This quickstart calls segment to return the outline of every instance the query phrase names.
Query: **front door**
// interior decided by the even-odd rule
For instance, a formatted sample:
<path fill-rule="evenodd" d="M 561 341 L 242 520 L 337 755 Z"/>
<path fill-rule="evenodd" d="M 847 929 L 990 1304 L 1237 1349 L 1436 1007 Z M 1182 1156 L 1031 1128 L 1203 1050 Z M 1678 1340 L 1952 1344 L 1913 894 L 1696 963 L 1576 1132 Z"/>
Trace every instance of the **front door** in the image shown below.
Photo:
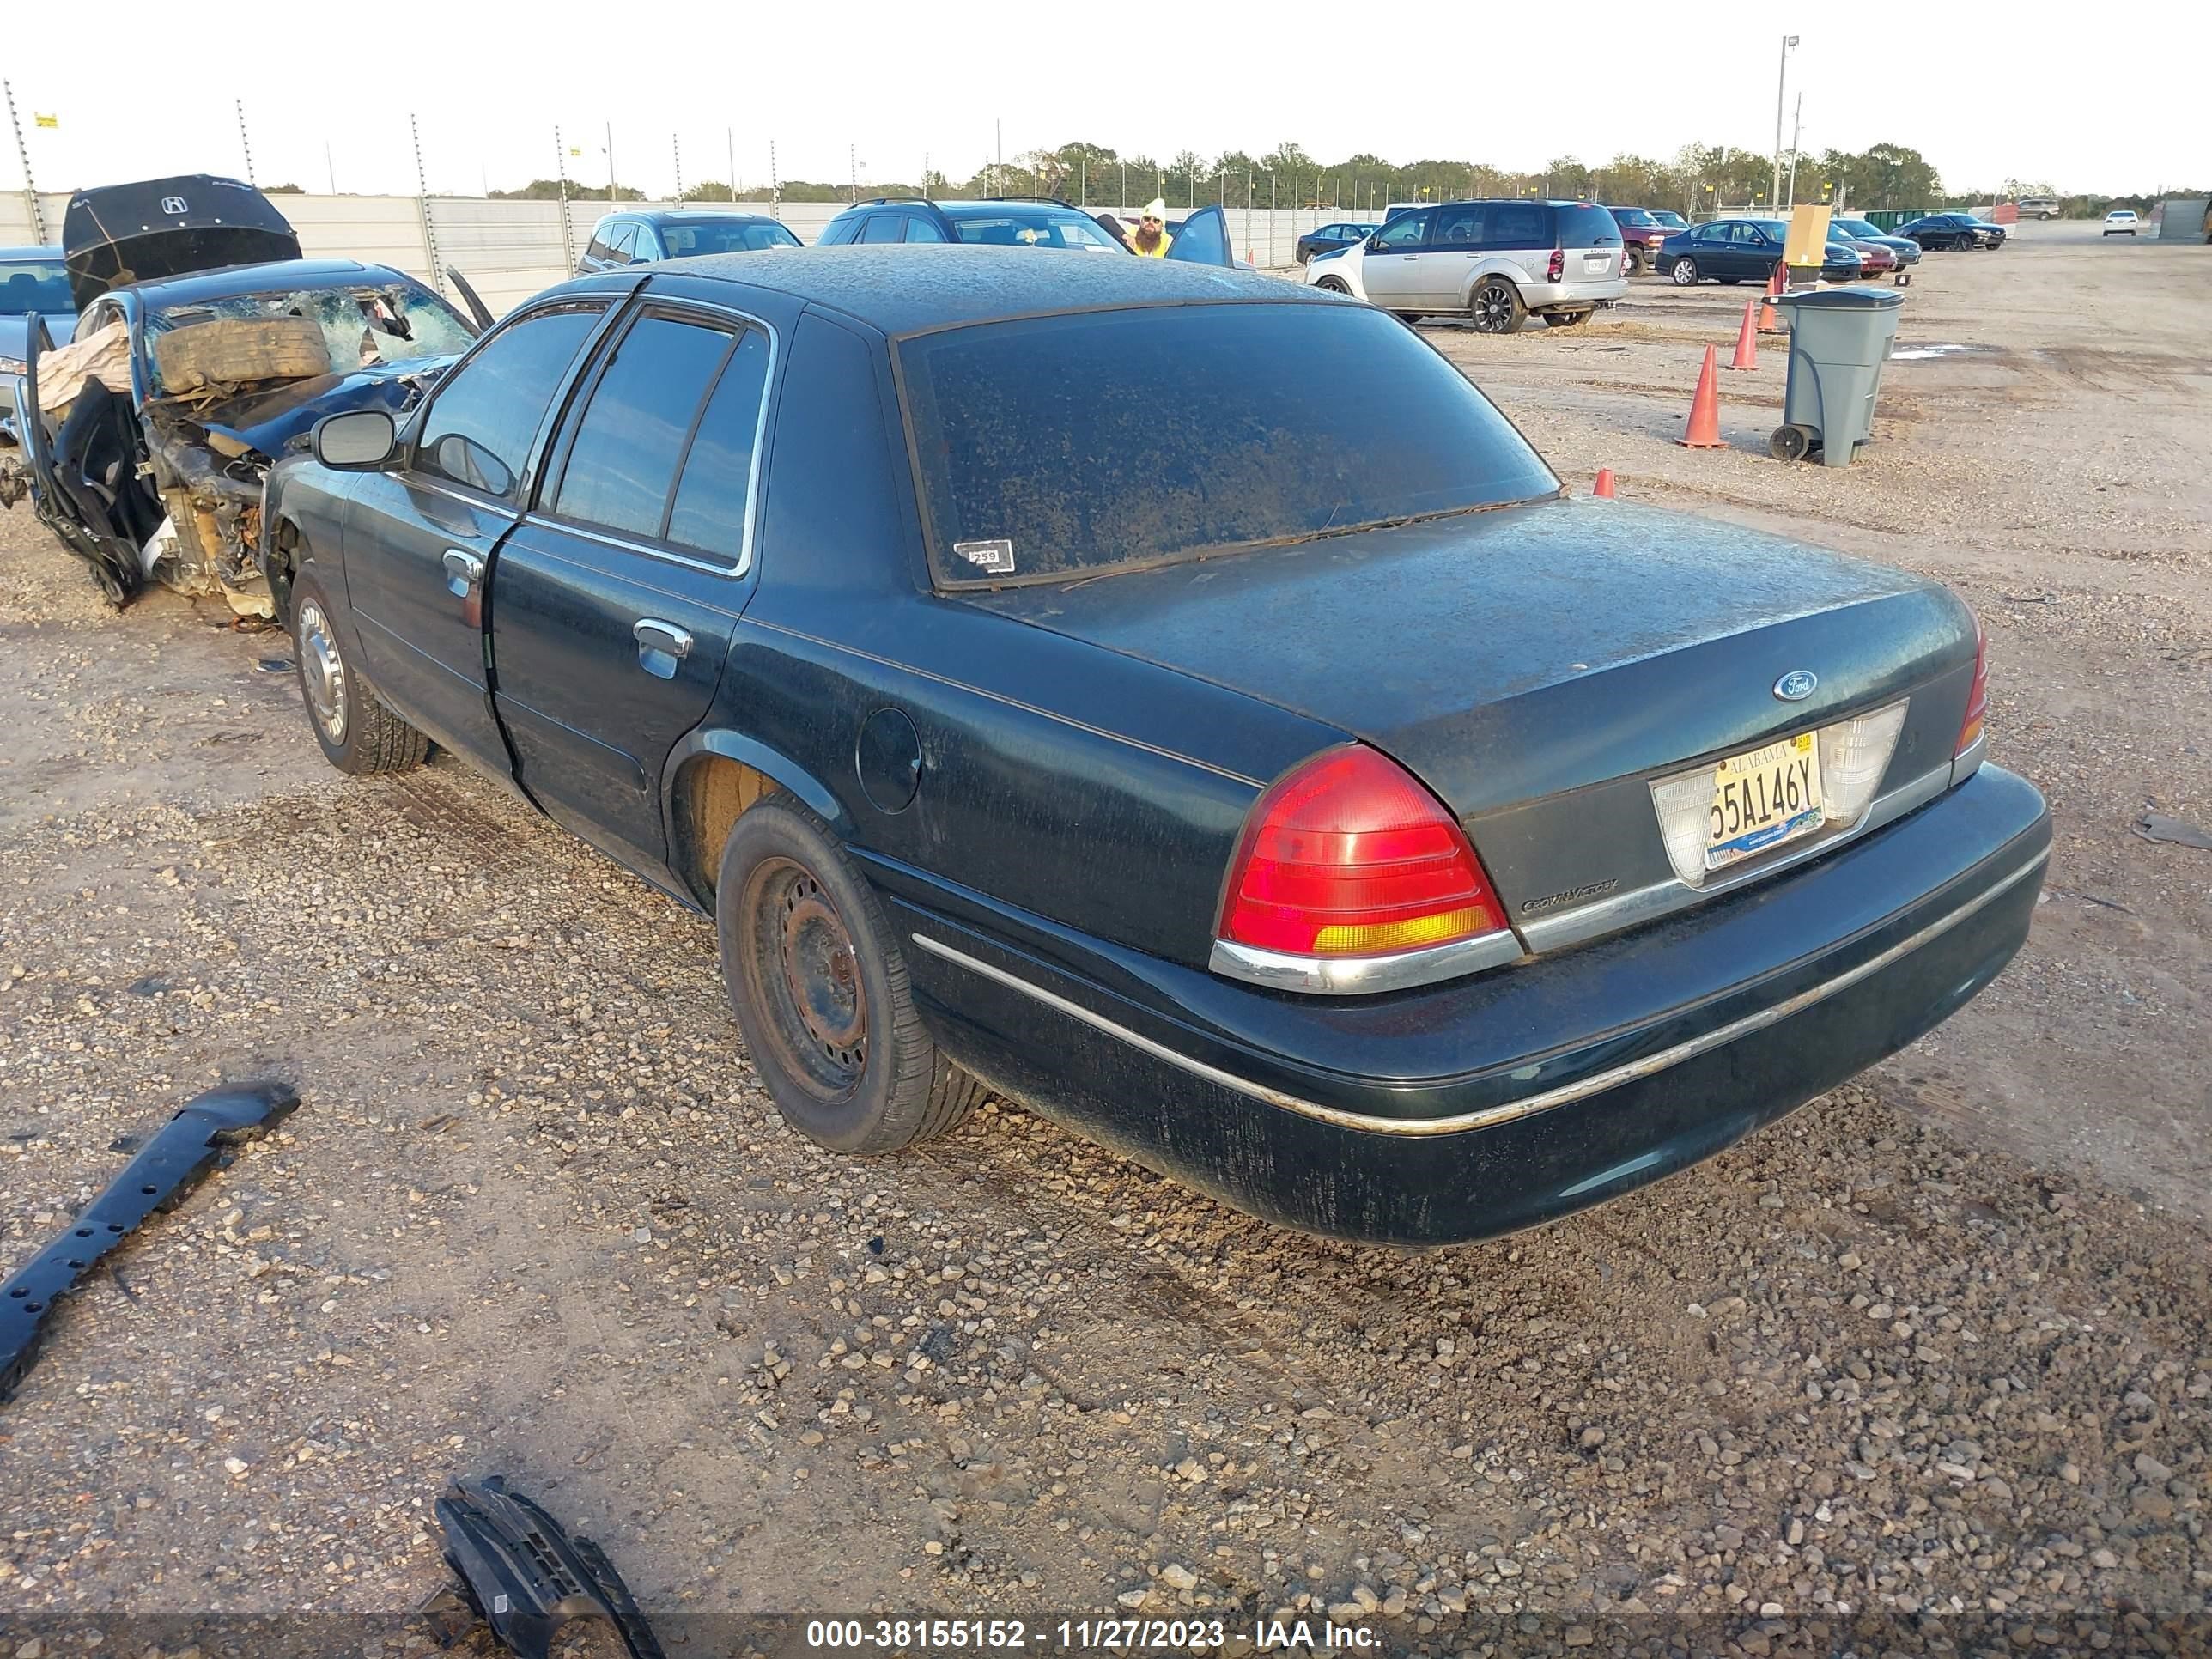
<path fill-rule="evenodd" d="M 503 775 L 509 764 L 489 699 L 483 634 L 484 580 L 501 540 L 518 520 L 529 459 L 556 394 L 605 313 L 604 301 L 532 310 L 492 334 L 442 383 L 392 471 L 361 475 L 343 510 L 343 556 L 348 605 L 368 676 L 392 706 L 440 744 Z"/>
<path fill-rule="evenodd" d="M 649 301 L 632 314 L 554 441 L 534 510 L 503 546 L 492 577 L 494 697 L 525 788 L 553 817 L 632 866 L 665 864 L 661 770 L 676 743 L 706 715 L 749 585 L 757 451 L 772 354 L 766 330 L 726 313 Z"/>
<path fill-rule="evenodd" d="M 1225 213 L 1218 205 L 1200 209 L 1189 214 L 1174 236 L 1166 257 L 1170 261 L 1205 264 L 1233 268 L 1236 263 Z"/>
<path fill-rule="evenodd" d="M 1362 283 L 1370 302 L 1390 310 L 1408 311 L 1419 308 L 1420 275 L 1417 264 L 1421 259 L 1431 215 L 1427 210 L 1403 214 L 1370 240 L 1362 258 Z"/>

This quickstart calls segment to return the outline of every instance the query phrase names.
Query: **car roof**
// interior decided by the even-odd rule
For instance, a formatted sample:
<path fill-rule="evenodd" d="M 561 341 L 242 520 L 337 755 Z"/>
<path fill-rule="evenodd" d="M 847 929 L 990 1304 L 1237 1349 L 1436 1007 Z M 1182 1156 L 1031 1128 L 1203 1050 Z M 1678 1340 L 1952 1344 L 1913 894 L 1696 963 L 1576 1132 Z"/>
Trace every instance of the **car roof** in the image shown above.
<path fill-rule="evenodd" d="M 64 257 L 64 249 L 58 245 L 26 245 L 0 247 L 0 263 L 29 263 L 34 261 L 62 261 Z"/>
<path fill-rule="evenodd" d="M 649 222 L 660 222 L 676 219 L 709 218 L 741 222 L 781 222 L 768 214 L 732 209 L 725 204 L 706 203 L 690 206 L 666 208 L 617 210 L 602 216 L 601 222 L 617 219 L 629 219 Z"/>
<path fill-rule="evenodd" d="M 1161 304 L 1262 301 L 1296 304 L 1342 303 L 1323 291 L 1225 267 L 1115 256 L 963 245 L 880 246 L 856 246 L 771 250 L 689 258 L 652 283 L 724 283 L 770 291 L 843 313 L 893 337 L 939 328 L 1047 313 Z M 635 278 L 614 273 L 580 279 L 554 292 L 629 289 Z"/>
<path fill-rule="evenodd" d="M 343 259 L 303 259 L 229 266 L 124 287 L 117 291 L 135 295 L 143 304 L 162 307 L 210 302 L 245 295 L 286 289 L 309 289 L 404 283 L 422 285 L 393 268 Z"/>

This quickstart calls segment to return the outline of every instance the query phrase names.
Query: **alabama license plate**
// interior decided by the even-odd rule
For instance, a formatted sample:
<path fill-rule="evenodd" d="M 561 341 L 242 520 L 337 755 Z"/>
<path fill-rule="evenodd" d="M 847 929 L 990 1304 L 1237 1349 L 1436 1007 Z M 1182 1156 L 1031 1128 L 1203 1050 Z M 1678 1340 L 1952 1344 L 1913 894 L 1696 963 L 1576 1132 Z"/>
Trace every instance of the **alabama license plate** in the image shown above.
<path fill-rule="evenodd" d="M 1725 759 L 1716 765 L 1705 866 L 1708 872 L 1819 830 L 1824 820 L 1818 750 L 1814 733 L 1805 733 Z"/>

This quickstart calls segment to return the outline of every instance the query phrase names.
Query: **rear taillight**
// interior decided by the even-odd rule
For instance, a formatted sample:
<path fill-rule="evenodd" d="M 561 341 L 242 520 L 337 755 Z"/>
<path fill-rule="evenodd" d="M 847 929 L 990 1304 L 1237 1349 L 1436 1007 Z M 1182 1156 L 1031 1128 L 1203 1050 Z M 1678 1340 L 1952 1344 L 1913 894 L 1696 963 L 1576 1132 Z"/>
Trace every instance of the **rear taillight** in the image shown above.
<path fill-rule="evenodd" d="M 1269 788 L 1252 810 L 1229 874 L 1218 933 L 1225 942 L 1309 959 L 1360 958 L 1425 950 L 1506 930 L 1503 908 L 1473 848 L 1449 811 L 1412 775 L 1371 749 L 1351 744 L 1318 756 Z"/>
<path fill-rule="evenodd" d="M 1565 254 L 1563 248 L 1556 248 L 1551 252 L 1547 269 L 1547 281 L 1555 283 L 1562 280 L 1564 275 Z"/>
<path fill-rule="evenodd" d="M 1627 246 L 1624 246 L 1619 265 L 1619 275 L 1626 276 L 1630 270 L 1630 253 Z"/>
<path fill-rule="evenodd" d="M 1966 713 L 1954 748 L 1954 755 L 1962 754 L 1983 736 L 1987 699 L 1987 647 L 1985 631 L 1976 619 L 1977 647 L 1973 672 Z"/>

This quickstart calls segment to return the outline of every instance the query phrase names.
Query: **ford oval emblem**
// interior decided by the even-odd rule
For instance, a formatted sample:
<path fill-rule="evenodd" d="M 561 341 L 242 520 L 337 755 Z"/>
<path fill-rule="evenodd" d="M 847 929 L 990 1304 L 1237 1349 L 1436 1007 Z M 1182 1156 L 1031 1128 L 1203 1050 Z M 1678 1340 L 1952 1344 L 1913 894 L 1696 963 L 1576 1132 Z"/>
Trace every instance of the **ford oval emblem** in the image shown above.
<path fill-rule="evenodd" d="M 1814 673 L 1807 670 L 1795 670 L 1783 675 L 1775 684 L 1772 689 L 1773 695 L 1778 699 L 1790 702 L 1801 702 L 1810 696 L 1817 687 L 1819 680 Z"/>

